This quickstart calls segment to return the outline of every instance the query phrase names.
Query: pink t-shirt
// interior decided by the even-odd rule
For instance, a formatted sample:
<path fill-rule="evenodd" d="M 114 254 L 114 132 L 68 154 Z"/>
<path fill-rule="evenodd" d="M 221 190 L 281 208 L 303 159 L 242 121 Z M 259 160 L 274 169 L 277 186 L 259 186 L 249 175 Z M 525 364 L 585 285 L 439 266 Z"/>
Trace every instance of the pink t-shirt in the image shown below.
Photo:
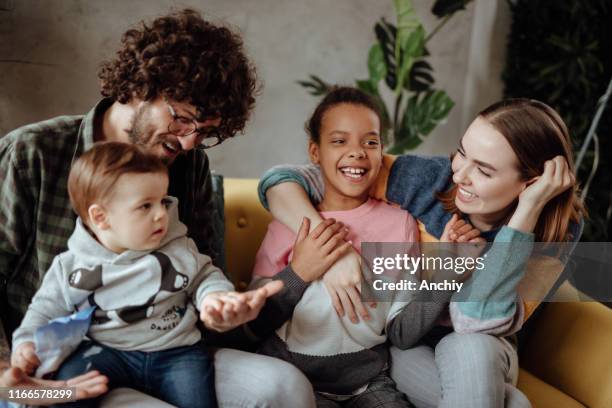
<path fill-rule="evenodd" d="M 351 241 L 356 251 L 360 252 L 362 242 L 418 242 L 419 238 L 418 227 L 413 217 L 406 211 L 392 206 L 382 201 L 370 199 L 355 209 L 344 211 L 329 211 L 320 213 L 324 219 L 333 218 L 344 223 L 349 229 L 349 233 L 346 239 Z M 253 277 L 271 277 L 275 275 L 288 265 L 290 261 L 295 240 L 296 234 L 283 224 L 274 219 L 269 225 L 267 233 L 256 256 Z"/>

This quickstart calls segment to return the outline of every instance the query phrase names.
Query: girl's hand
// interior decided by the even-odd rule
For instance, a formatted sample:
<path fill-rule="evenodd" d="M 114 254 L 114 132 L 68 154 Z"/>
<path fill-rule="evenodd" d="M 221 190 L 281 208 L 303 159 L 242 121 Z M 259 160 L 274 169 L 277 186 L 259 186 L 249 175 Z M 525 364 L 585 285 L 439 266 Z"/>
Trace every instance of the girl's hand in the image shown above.
<path fill-rule="evenodd" d="M 346 254 L 330 267 L 323 277 L 323 281 L 325 285 L 337 314 L 341 317 L 346 313 L 350 320 L 354 323 L 360 322 L 358 316 L 365 320 L 370 320 L 370 315 L 360 299 L 360 288 L 362 280 L 361 263 L 361 258 L 352 247 Z M 376 302 L 370 302 L 369 307 L 376 307 Z"/>
<path fill-rule="evenodd" d="M 27 374 L 33 374 L 36 369 L 40 365 L 40 361 L 37 356 L 35 352 L 35 347 L 33 342 L 25 342 L 16 347 L 15 351 L 11 356 L 11 366 L 19 368 Z"/>
<path fill-rule="evenodd" d="M 454 256 L 472 259 L 476 258 L 481 254 L 484 249 L 486 244 L 486 240 L 480 236 L 480 231 L 469 223 L 459 218 L 458 214 L 454 214 L 447 223 L 441 237 L 440 242 L 452 243 L 458 245 L 451 245 Z M 446 279 L 453 278 L 461 282 L 465 281 L 471 276 L 473 269 L 460 273 L 455 273 L 450 276 L 443 275 Z M 443 279 L 440 275 L 438 279 Z"/>
<path fill-rule="evenodd" d="M 476 243 L 487 242 L 479 235 L 482 232 L 469 223 L 459 218 L 458 214 L 454 214 L 447 223 L 439 242 L 454 242 L 452 243 L 467 242 Z"/>
<path fill-rule="evenodd" d="M 528 204 L 536 208 L 543 208 L 551 199 L 565 191 L 575 184 L 575 178 L 573 174 L 569 169 L 566 159 L 562 156 L 556 156 L 554 159 L 546 161 L 544 165 L 544 171 L 542 175 L 534 178 L 529 182 L 527 187 L 523 190 L 519 196 L 519 204 L 523 203 Z"/>
<path fill-rule="evenodd" d="M 343 242 L 348 232 L 342 223 L 337 222 L 333 219 L 326 219 L 310 233 L 310 220 L 305 217 L 299 230 L 296 238 L 291 265 L 294 272 L 305 282 L 312 282 L 320 277 L 343 255 L 351 248 L 351 242 Z"/>

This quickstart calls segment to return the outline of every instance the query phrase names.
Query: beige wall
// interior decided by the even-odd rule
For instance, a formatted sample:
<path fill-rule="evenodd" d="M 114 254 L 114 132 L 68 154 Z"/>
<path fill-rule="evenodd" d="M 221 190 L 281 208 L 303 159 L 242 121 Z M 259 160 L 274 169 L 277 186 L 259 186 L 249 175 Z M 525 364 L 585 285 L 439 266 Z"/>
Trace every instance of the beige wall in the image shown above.
<path fill-rule="evenodd" d="M 394 22 L 392 0 L 273 0 L 139 1 L 107 0 L 103 1 L 53 0 L 0 0 L 0 21 L 0 60 L 9 60 L 0 64 L 0 135 L 22 124 L 62 114 L 78 114 L 89 110 L 98 98 L 96 71 L 100 61 L 111 56 L 118 45 L 120 36 L 130 24 L 167 12 L 171 8 L 193 7 L 205 12 L 214 20 L 226 22 L 242 31 L 248 52 L 256 64 L 264 88 L 245 134 L 210 151 L 213 168 L 229 177 L 256 177 L 277 162 L 306 162 L 304 123 L 317 101 L 294 82 L 312 73 L 332 82 L 351 83 L 352 79 L 367 76 L 366 58 L 369 47 L 375 39 L 371 28 L 381 15 Z M 505 38 L 499 34 L 500 26 L 507 27 L 503 0 L 476 0 L 466 11 L 458 15 L 441 30 L 429 46 L 438 86 L 446 90 L 457 104 L 445 125 L 439 127 L 417 151 L 426 154 L 448 154 L 475 112 L 501 96 L 499 76 L 504 57 L 496 51 L 505 49 Z M 437 21 L 430 11 L 431 0 L 414 0 L 415 8 L 429 32 Z"/>

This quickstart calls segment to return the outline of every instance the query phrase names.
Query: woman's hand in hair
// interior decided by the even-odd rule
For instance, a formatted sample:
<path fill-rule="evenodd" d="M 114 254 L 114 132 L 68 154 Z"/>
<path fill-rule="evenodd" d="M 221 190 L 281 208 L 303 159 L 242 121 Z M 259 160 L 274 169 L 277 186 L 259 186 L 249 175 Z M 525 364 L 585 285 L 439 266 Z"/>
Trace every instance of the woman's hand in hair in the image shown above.
<path fill-rule="evenodd" d="M 543 208 L 550 200 L 568 189 L 575 184 L 575 178 L 573 174 L 570 170 L 566 159 L 562 156 L 556 156 L 554 159 L 546 161 L 544 165 L 544 170 L 541 176 L 536 177 L 529 181 L 526 187 L 519 196 L 519 205 L 522 203 L 527 204 L 535 208 Z"/>
<path fill-rule="evenodd" d="M 523 232 L 529 233 L 533 232 L 537 223 L 543 208 L 553 198 L 570 188 L 575 184 L 575 177 L 570 170 L 566 159 L 562 156 L 556 156 L 554 159 L 546 161 L 544 165 L 544 170 L 541 176 L 533 178 L 519 196 L 519 202 L 515 211 L 508 223 L 508 226 Z"/>

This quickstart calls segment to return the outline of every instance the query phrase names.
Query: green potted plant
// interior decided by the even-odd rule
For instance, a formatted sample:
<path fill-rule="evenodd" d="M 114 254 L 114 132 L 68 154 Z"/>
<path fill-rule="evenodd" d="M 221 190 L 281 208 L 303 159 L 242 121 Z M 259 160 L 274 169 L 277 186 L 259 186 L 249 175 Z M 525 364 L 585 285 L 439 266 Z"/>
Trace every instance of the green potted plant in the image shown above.
<path fill-rule="evenodd" d="M 450 19 L 457 12 L 464 9 L 471 0 L 436 0 L 431 11 L 441 20 L 428 36 L 414 11 L 411 0 L 393 0 L 396 17 L 396 24 L 391 23 L 382 18 L 374 26 L 377 42 L 370 47 L 367 63 L 369 75 L 367 79 L 356 80 L 356 86 L 371 95 L 379 102 L 388 132 L 382 136 L 389 153 L 397 154 L 414 149 L 446 118 L 455 104 L 444 90 L 434 88 L 433 68 L 427 60 L 429 53 L 426 46 L 431 39 Z M 310 79 L 297 82 L 315 96 L 325 95 L 330 90 L 331 85 L 315 75 L 310 75 Z M 393 104 L 387 105 L 380 92 L 381 82 L 393 93 Z"/>

